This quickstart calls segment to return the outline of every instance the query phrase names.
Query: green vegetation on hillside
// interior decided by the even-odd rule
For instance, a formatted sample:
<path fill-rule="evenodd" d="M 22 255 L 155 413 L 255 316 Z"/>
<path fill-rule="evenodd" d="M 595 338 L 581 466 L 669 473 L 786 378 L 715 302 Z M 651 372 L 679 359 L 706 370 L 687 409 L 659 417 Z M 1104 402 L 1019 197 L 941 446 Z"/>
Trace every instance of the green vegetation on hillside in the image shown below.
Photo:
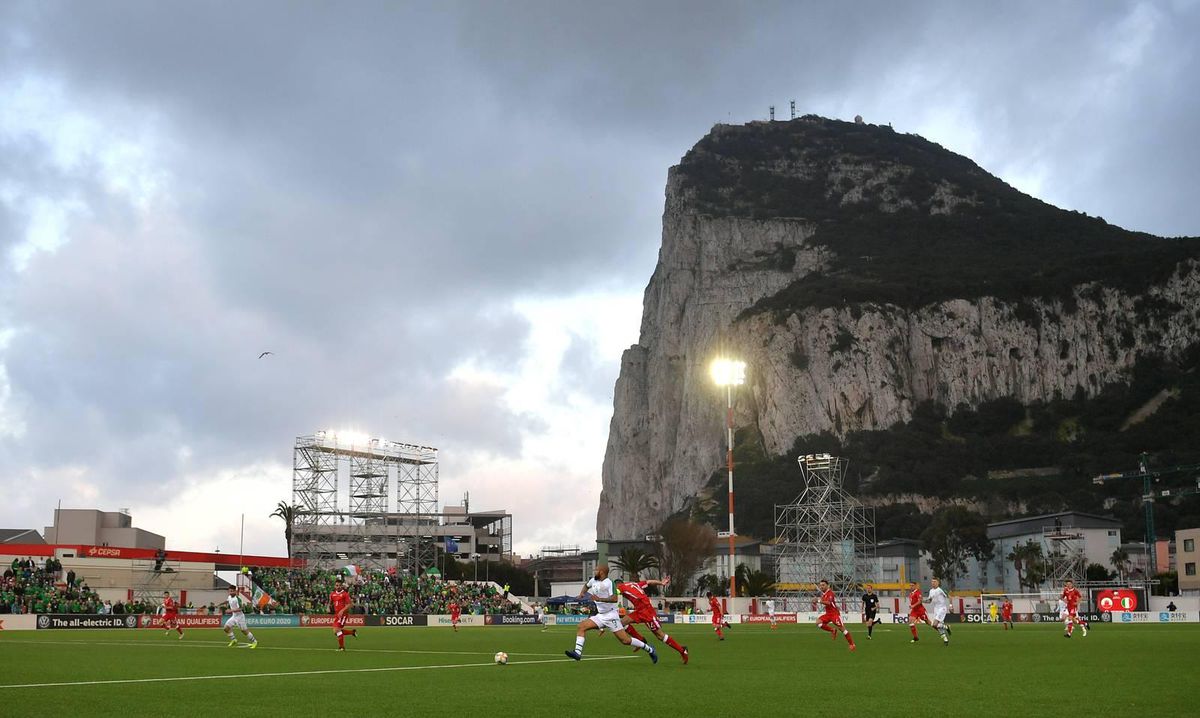
<path fill-rule="evenodd" d="M 802 278 L 747 311 L 787 313 L 806 308 L 870 302 L 912 308 L 947 299 L 992 296 L 1012 301 L 1040 297 L 1058 297 L 1072 310 L 1071 288 L 1094 280 L 1134 294 L 1169 277 L 1184 259 L 1200 256 L 1200 242 L 1187 239 L 1164 239 L 1120 229 L 1099 218 L 1062 210 L 1022 193 L 979 168 L 975 163 L 919 136 L 894 133 L 891 128 L 806 117 L 794 121 L 723 127 L 703 139 L 682 159 L 678 173 L 695 209 L 703 214 L 768 219 L 796 218 L 819 224 L 811 242 L 830 247 L 837 255 L 823 273 Z M 780 247 L 777 267 L 791 271 L 796 247 Z"/>
<path fill-rule="evenodd" d="M 950 412 L 930 402 L 919 406 L 910 422 L 884 430 L 854 432 L 841 441 L 829 434 L 800 437 L 785 456 L 768 456 L 752 428 L 738 430 L 735 441 L 735 476 L 739 532 L 768 540 L 774 535 L 774 505 L 792 501 L 803 489 L 796 456 L 816 452 L 830 452 L 848 459 L 847 489 L 865 498 L 911 494 L 943 500 L 965 498 L 982 502 L 989 521 L 1070 509 L 1114 515 L 1123 521 L 1127 538 L 1139 539 L 1144 530 L 1139 481 L 1094 486 L 1091 478 L 1102 473 L 1136 470 L 1139 452 L 1150 452 L 1154 466 L 1200 463 L 1200 351 L 1193 351 L 1177 364 L 1147 359 L 1138 365 L 1129 384 L 1111 384 L 1093 398 L 1075 397 L 1025 406 L 1009 398 L 988 402 L 973 410 L 962 406 Z M 933 515 L 920 512 L 913 503 L 897 502 L 877 507 L 877 538 L 918 538 L 929 526 Z M 1200 526 L 1200 496 L 1156 503 L 1156 525 L 1160 536 L 1167 536 L 1177 528 Z M 1176 389 L 1149 417 L 1122 430 L 1125 421 L 1165 388 Z M 725 473 L 715 472 L 709 484 L 714 493 L 723 490 Z M 1189 485 L 1186 478 L 1163 482 L 1162 489 Z M 719 506 L 708 519 L 718 526 L 722 520 Z M 1117 502 L 1106 509 L 1103 503 L 1110 498 Z"/>

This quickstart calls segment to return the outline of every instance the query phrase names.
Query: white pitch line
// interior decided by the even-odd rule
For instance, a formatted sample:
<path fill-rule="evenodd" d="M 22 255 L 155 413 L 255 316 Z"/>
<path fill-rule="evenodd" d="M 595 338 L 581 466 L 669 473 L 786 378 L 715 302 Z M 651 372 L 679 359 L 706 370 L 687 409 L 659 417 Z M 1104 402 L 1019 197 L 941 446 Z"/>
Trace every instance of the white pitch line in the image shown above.
<path fill-rule="evenodd" d="M 0 646 L 7 644 L 48 645 L 93 645 L 165 648 L 172 650 L 179 648 L 206 648 L 219 649 L 228 647 L 226 641 L 198 643 L 175 640 L 155 641 L 107 641 L 41 640 L 18 640 L 0 640 Z M 491 654 L 484 651 L 469 652 L 465 651 L 428 651 L 397 649 L 368 649 L 350 649 L 350 653 L 380 653 L 397 654 L 487 656 Z M 257 650 L 325 652 L 334 652 L 333 648 L 270 646 L 260 645 Z M 560 654 L 530 653 L 522 653 L 512 652 L 510 656 L 554 657 Z M 249 644 L 239 644 L 240 648 Z"/>
<path fill-rule="evenodd" d="M 330 674 L 408 671 L 418 670 L 466 668 L 489 666 L 494 664 L 490 662 L 421 666 L 407 666 L 299 671 L 264 673 L 236 674 L 129 679 L 18 684 L 0 684 L 0 689 L 60 687 L 168 682 L 218 680 L 270 677 L 283 677 Z M 569 659 L 564 659 L 514 662 L 507 665 L 525 665 L 555 663 L 567 663 Z M 631 659 L 639 656 L 603 656 L 585 659 L 590 661 Z"/>

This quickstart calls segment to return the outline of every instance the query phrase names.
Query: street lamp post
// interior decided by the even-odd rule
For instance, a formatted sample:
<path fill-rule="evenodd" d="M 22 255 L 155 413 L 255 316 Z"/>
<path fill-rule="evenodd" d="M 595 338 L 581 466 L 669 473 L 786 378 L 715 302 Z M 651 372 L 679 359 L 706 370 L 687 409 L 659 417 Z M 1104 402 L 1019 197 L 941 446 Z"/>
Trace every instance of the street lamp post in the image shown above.
<path fill-rule="evenodd" d="M 725 386 L 727 398 L 726 432 L 727 436 L 728 509 L 728 541 L 729 557 L 728 564 L 730 587 L 730 597 L 736 597 L 736 580 L 734 567 L 735 557 L 734 496 L 733 474 L 734 470 L 733 451 L 733 416 L 732 395 L 733 387 L 744 384 L 746 365 L 743 361 L 725 358 L 719 358 L 712 363 L 711 370 L 712 377 L 717 386 Z"/>

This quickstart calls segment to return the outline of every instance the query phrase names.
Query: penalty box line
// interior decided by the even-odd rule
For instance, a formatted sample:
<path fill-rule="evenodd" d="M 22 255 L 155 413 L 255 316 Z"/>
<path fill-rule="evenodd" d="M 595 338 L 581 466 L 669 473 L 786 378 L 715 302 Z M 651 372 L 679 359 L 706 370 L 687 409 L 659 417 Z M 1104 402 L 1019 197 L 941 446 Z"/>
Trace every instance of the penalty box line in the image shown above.
<path fill-rule="evenodd" d="M 411 671 L 419 670 L 469 668 L 489 666 L 494 664 L 490 663 L 470 663 L 423 666 L 403 666 L 345 669 L 332 669 L 262 673 L 209 675 L 205 676 L 187 676 L 129 679 L 113 679 L 89 681 L 56 682 L 0 685 L 0 689 L 62 687 L 101 685 L 114 685 L 167 682 L 222 680 L 273 677 L 285 677 L 338 674 Z M 513 666 L 554 663 L 566 664 L 571 661 L 565 658 L 514 662 L 507 665 Z M 585 659 L 589 661 L 614 660 L 624 660 L 639 657 L 638 656 L 603 656 Z"/>

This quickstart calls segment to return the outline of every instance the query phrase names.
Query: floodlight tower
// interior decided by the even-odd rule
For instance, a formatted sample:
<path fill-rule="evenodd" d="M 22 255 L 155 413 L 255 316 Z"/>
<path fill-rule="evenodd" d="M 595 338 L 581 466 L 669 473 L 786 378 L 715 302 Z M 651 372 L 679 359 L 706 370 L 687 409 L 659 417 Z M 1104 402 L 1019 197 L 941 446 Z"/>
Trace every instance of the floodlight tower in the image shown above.
<path fill-rule="evenodd" d="M 716 385 L 725 387 L 727 399 L 727 412 L 726 416 L 728 492 L 728 535 L 730 598 L 736 597 L 735 544 L 734 505 L 734 485 L 733 434 L 733 387 L 744 384 L 746 365 L 744 361 L 726 358 L 717 358 L 711 366 L 711 375 Z"/>

